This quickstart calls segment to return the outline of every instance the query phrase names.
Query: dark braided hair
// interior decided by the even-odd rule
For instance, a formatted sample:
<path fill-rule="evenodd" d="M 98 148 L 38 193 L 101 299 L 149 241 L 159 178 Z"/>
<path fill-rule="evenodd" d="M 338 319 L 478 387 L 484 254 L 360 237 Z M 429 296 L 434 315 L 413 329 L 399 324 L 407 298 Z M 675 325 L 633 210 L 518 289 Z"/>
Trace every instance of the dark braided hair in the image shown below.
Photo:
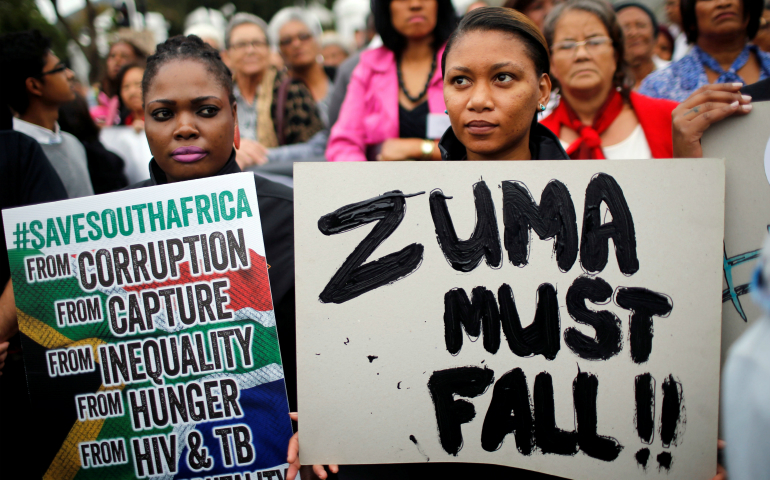
<path fill-rule="evenodd" d="M 147 59 L 147 64 L 142 81 L 142 94 L 144 99 L 153 80 L 162 66 L 167 63 L 177 60 L 193 60 L 201 62 L 207 69 L 228 92 L 230 102 L 235 103 L 233 87 L 232 73 L 222 60 L 218 51 L 201 40 L 198 36 L 192 35 L 187 36 L 179 35 L 173 37 L 158 45 L 155 53 Z"/>

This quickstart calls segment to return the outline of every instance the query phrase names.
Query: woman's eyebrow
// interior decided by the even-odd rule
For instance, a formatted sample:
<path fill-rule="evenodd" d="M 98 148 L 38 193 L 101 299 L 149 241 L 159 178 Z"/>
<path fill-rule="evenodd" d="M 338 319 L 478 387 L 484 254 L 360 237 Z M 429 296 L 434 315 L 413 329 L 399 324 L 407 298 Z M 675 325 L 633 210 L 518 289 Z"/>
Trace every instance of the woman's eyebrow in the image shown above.
<path fill-rule="evenodd" d="M 450 70 L 457 70 L 461 72 L 467 73 L 471 73 L 471 69 L 467 67 L 461 66 L 454 66 L 449 69 Z"/>
<path fill-rule="evenodd" d="M 509 62 L 502 62 L 494 64 L 491 68 L 491 70 L 499 70 L 505 68 L 511 69 L 521 73 L 525 69 L 520 65 L 516 63 L 508 61 Z"/>
<path fill-rule="evenodd" d="M 219 97 L 213 95 L 209 95 L 207 96 L 203 96 L 193 99 L 191 103 L 200 103 L 213 99 L 219 99 Z"/>
<path fill-rule="evenodd" d="M 154 103 L 159 103 L 169 105 L 176 105 L 176 101 L 171 100 L 167 99 L 156 99 L 158 100 L 153 100 L 147 103 L 148 105 Z"/>

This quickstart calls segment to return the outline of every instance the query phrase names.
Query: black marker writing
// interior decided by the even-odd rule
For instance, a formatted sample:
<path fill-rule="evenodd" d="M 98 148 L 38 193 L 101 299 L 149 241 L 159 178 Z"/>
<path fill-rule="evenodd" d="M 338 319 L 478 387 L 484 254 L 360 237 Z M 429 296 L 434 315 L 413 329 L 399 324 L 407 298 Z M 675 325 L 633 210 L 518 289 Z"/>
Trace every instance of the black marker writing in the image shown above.
<path fill-rule="evenodd" d="M 583 224 L 580 248 L 580 258 L 581 264 L 586 271 L 592 273 L 601 272 L 607 264 L 609 251 L 608 240 L 612 239 L 614 244 L 616 256 L 620 271 L 627 276 L 638 272 L 639 264 L 636 251 L 636 242 L 634 225 L 631 213 L 621 188 L 613 177 L 602 172 L 593 177 L 586 189 Z M 612 221 L 602 224 L 600 207 L 603 201 L 606 205 L 612 217 Z"/>
<path fill-rule="evenodd" d="M 578 277 L 569 288 L 566 297 L 567 309 L 571 317 L 578 323 L 589 325 L 595 329 L 596 334 L 595 338 L 586 335 L 572 327 L 566 329 L 564 333 L 565 342 L 572 351 L 581 358 L 592 360 L 606 360 L 618 354 L 622 348 L 622 338 L 621 323 L 616 315 L 608 311 L 601 311 L 595 312 L 588 309 L 585 302 L 600 303 L 606 302 L 611 298 L 613 291 L 612 287 L 605 281 L 599 277 Z"/>
<path fill-rule="evenodd" d="M 575 455 L 578 450 L 577 435 L 576 431 L 565 431 L 557 428 L 555 421 L 554 392 L 551 375 L 543 371 L 535 378 L 534 393 L 535 423 L 535 437 L 537 445 L 543 453 L 563 455 Z"/>
<path fill-rule="evenodd" d="M 468 366 L 437 371 L 432 374 L 428 382 L 428 387 L 435 409 L 440 442 L 444 450 L 456 457 L 463 445 L 462 431 L 461 425 L 474 419 L 476 415 L 475 407 L 470 402 L 460 399 L 455 400 L 454 395 L 470 398 L 483 394 L 494 380 L 494 372 L 486 368 Z"/>
<path fill-rule="evenodd" d="M 660 433 L 663 447 L 668 448 L 671 444 L 678 445 L 681 440 L 682 428 L 686 421 L 683 392 L 681 383 L 677 382 L 673 375 L 669 375 L 662 383 L 663 397 L 661 411 L 661 420 Z"/>
<path fill-rule="evenodd" d="M 635 423 L 638 434 L 644 444 L 652 444 L 654 433 L 655 401 L 655 380 L 649 372 L 635 377 L 635 402 L 636 406 L 635 419 Z"/>
<path fill-rule="evenodd" d="M 618 306 L 631 311 L 629 327 L 630 331 L 630 349 L 632 358 L 635 363 L 642 363 L 647 361 L 652 350 L 653 326 L 653 316 L 665 317 L 669 315 L 673 308 L 673 304 L 670 297 L 644 288 L 631 288 L 619 287 L 615 297 L 615 302 Z"/>
<path fill-rule="evenodd" d="M 469 272 L 478 266 L 483 257 L 490 267 L 499 268 L 502 264 L 502 253 L 494 206 L 489 188 L 483 180 L 473 185 L 474 199 L 476 211 L 476 224 L 471 237 L 467 240 L 459 240 L 445 201 L 453 197 L 446 197 L 440 189 L 433 190 L 430 195 L 430 209 L 436 231 L 438 242 L 449 264 L 456 270 L 463 272 Z"/>
<path fill-rule="evenodd" d="M 578 248 L 578 238 L 575 208 L 567 187 L 558 180 L 552 180 L 544 187 L 539 207 L 523 182 L 502 181 L 503 199 L 504 243 L 509 259 L 513 265 L 524 267 L 528 262 L 530 243 L 530 229 L 534 230 L 541 240 L 554 239 L 554 250 L 559 268 L 563 273 L 570 270 L 577 258 Z"/>
<path fill-rule="evenodd" d="M 533 422 L 533 417 L 530 403 L 529 392 L 524 373 L 519 367 L 503 375 L 496 383 L 494 387 L 492 400 L 484 420 L 481 437 L 482 448 L 487 451 L 496 451 L 502 446 L 504 438 L 510 433 L 514 434 L 517 449 L 524 455 L 530 455 L 535 445 Z"/>
<path fill-rule="evenodd" d="M 579 372 L 573 383 L 573 394 L 576 416 L 578 444 L 581 451 L 594 458 L 605 461 L 612 461 L 616 459 L 623 447 L 614 437 L 597 435 L 597 410 L 596 401 L 598 390 L 598 377 L 585 372 Z"/>
<path fill-rule="evenodd" d="M 411 196 L 397 190 L 360 202 L 347 205 L 320 218 L 318 222 L 318 229 L 325 235 L 333 235 L 346 232 L 368 223 L 379 222 L 347 258 L 318 297 L 324 303 L 342 303 L 357 297 L 367 292 L 396 281 L 414 272 L 422 261 L 424 248 L 422 244 L 413 243 L 399 251 L 363 265 L 363 263 L 380 244 L 393 233 L 403 219 L 406 209 L 405 197 Z"/>
<path fill-rule="evenodd" d="M 471 301 L 463 289 L 452 289 L 444 295 L 445 310 L 444 315 L 446 348 L 454 356 L 460 351 L 463 341 L 462 328 L 471 337 L 477 338 L 482 333 L 484 348 L 491 353 L 495 353 L 499 350 L 501 326 L 511 351 L 518 356 L 525 357 L 542 354 L 547 359 L 554 360 L 560 348 L 560 324 L 558 303 L 554 287 L 550 284 L 544 284 L 538 287 L 536 300 L 537 304 L 534 321 L 526 329 L 522 326 L 511 287 L 504 283 L 498 290 L 499 310 L 492 292 L 483 287 L 473 288 Z"/>

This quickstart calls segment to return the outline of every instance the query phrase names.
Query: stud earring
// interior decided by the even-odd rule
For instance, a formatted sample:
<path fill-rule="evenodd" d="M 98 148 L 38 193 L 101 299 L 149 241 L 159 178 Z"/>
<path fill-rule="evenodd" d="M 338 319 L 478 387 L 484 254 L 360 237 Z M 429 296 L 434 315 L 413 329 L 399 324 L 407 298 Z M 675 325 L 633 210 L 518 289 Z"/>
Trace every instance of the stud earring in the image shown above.
<path fill-rule="evenodd" d="M 448 110 L 444 110 L 446 111 L 443 113 L 448 114 Z"/>
<path fill-rule="evenodd" d="M 541 112 L 546 110 L 546 106 L 542 104 L 539 104 L 538 107 Z"/>

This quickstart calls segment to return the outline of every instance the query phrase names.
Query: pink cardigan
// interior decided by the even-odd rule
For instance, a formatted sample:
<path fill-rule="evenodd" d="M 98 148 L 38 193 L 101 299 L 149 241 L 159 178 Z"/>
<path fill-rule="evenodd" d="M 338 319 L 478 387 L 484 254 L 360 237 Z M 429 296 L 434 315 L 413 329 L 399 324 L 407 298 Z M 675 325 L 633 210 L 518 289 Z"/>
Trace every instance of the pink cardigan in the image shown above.
<path fill-rule="evenodd" d="M 382 143 L 389 138 L 399 138 L 399 87 L 394 53 L 384 46 L 361 53 L 359 63 L 353 71 L 337 122 L 332 128 L 326 152 L 326 156 L 329 161 L 366 161 L 366 146 Z M 428 105 L 430 113 L 443 113 L 446 109 L 443 96 L 443 83 L 440 64 L 444 46 L 437 53 L 437 67 L 428 89 Z"/>

